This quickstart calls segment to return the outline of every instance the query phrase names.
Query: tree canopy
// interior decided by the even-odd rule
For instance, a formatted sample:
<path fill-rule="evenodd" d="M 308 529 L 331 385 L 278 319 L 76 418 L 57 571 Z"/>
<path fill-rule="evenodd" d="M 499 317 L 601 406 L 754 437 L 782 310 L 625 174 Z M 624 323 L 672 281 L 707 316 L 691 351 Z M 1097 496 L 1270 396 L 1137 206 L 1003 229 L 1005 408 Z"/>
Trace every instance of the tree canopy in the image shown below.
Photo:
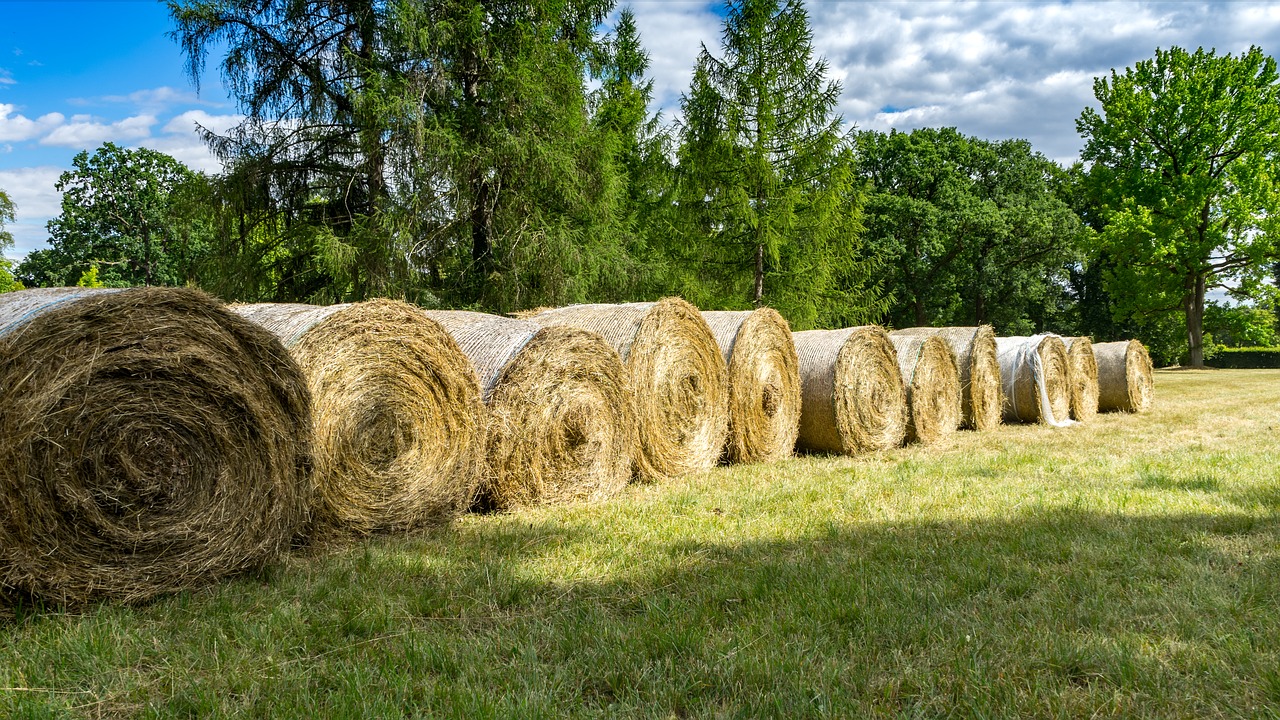
<path fill-rule="evenodd" d="M 15 221 L 16 208 L 10 197 L 4 191 L 0 189 L 0 292 L 7 292 L 24 288 L 22 284 L 14 278 L 12 263 L 2 255 L 7 250 L 12 249 L 14 245 L 13 235 L 5 229 L 5 224 Z"/>
<path fill-rule="evenodd" d="M 55 186 L 62 193 L 61 213 L 47 224 L 50 248 L 31 252 L 18 269 L 19 277 L 34 285 L 74 285 L 94 267 L 105 286 L 182 285 L 195 282 L 207 248 L 206 228 L 190 214 L 199 205 L 190 194 L 197 175 L 169 155 L 143 148 L 132 150 L 108 142 L 92 154 L 82 151 L 73 158 L 73 169 L 63 173 Z"/>
<path fill-rule="evenodd" d="M 1106 224 L 1099 237 L 1099 250 L 1112 260 L 1106 279 L 1118 314 L 1157 324 L 1171 311 L 1182 311 L 1191 365 L 1204 365 L 1203 324 L 1207 288 L 1228 286 L 1246 292 L 1260 280 L 1280 254 L 1274 226 L 1280 205 L 1275 169 L 1280 153 L 1280 88 L 1275 61 L 1256 47 L 1236 57 L 1198 49 L 1193 53 L 1176 47 L 1157 51 L 1154 58 L 1096 80 L 1093 88 L 1101 109 L 1085 108 L 1076 125 L 1086 142 L 1082 157 L 1090 165 L 1090 187 L 1102 208 Z"/>

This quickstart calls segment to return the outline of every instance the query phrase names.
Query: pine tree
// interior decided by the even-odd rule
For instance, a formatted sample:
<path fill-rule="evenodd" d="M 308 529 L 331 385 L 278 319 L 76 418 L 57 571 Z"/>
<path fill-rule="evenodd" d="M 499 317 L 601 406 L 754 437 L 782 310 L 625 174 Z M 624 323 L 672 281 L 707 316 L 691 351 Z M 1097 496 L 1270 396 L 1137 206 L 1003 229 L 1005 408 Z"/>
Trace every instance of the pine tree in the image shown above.
<path fill-rule="evenodd" d="M 799 0 L 738 0 L 727 4 L 720 58 L 702 47 L 690 90 L 682 99 L 683 118 L 679 153 L 680 199 L 685 231 L 697 241 L 698 276 L 712 279 L 705 302 L 736 305 L 770 303 L 782 310 L 799 326 L 862 321 L 878 315 L 885 306 L 869 283 L 871 264 L 858 250 L 860 194 L 854 178 L 851 139 L 834 110 L 840 94 L 840 84 L 826 79 L 827 62 L 814 58 L 808 16 Z"/>

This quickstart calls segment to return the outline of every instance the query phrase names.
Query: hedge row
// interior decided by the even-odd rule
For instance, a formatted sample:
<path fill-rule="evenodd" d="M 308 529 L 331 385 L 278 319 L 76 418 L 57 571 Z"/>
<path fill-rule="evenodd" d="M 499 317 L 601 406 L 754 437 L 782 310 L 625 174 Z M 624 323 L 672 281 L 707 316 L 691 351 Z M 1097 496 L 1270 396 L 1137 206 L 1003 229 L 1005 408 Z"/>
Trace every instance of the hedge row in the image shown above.
<path fill-rule="evenodd" d="M 1258 368 L 1280 368 L 1280 348 L 1256 347 L 1244 348 L 1222 348 L 1210 359 L 1206 360 L 1206 365 L 1218 368 L 1235 368 L 1239 369 Z"/>

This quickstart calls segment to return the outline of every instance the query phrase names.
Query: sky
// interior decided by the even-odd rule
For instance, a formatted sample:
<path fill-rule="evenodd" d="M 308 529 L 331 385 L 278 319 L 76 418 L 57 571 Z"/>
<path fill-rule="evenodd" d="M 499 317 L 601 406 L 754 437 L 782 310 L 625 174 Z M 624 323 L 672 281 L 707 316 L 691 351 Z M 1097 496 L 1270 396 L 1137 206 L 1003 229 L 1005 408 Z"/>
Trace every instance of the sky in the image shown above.
<path fill-rule="evenodd" d="M 988 139 L 1025 138 L 1042 154 L 1064 164 L 1076 160 L 1082 145 L 1074 121 L 1093 101 L 1092 80 L 1153 56 L 1156 48 L 1201 46 L 1236 55 L 1255 44 L 1271 55 L 1280 54 L 1280 2 L 887 2 L 836 2 L 807 2 L 816 52 L 828 62 L 830 77 L 842 84 L 840 112 L 848 126 L 881 131 L 953 126 L 966 134 Z M 242 119 L 223 86 L 213 56 L 197 90 L 188 77 L 178 45 L 166 35 L 172 28 L 165 4 L 151 0 L 81 0 L 77 2 L 0 0 L 0 186 L 17 205 L 17 220 L 6 227 L 14 236 L 13 260 L 46 245 L 45 223 L 59 212 L 58 178 L 81 150 L 91 153 L 105 141 L 166 152 L 197 170 L 216 172 L 220 167 L 196 135 L 197 125 L 222 132 Z M 653 107 L 668 123 L 679 116 L 679 103 L 702 45 L 718 55 L 723 13 L 719 3 L 675 0 L 631 1 L 656 86 Z"/>

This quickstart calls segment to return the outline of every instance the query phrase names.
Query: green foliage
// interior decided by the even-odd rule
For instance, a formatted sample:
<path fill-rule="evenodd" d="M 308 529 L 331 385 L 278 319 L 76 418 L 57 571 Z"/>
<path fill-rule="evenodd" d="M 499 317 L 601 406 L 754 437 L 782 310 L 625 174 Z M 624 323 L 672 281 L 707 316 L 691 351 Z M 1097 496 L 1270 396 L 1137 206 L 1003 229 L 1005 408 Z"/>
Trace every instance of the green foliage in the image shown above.
<path fill-rule="evenodd" d="M 76 287 L 93 288 L 100 288 L 105 287 L 104 283 L 100 280 L 98 272 L 98 266 L 95 264 L 82 274 L 80 278 L 76 283 Z"/>
<path fill-rule="evenodd" d="M 1275 181 L 1276 160 L 1280 155 L 1280 91 L 1275 61 L 1255 47 L 1237 57 L 1198 49 L 1194 54 L 1175 47 L 1120 73 L 1096 80 L 1094 90 L 1102 110 L 1085 109 L 1076 125 L 1087 142 L 1081 157 L 1091 164 L 1090 184 L 1107 220 L 1098 247 L 1114 261 L 1105 276 L 1119 317 L 1144 317 L 1182 310 L 1192 366 L 1203 360 L 1202 326 L 1206 289 L 1231 281 L 1248 291 L 1280 255 L 1273 226 L 1280 203 Z"/>
<path fill-rule="evenodd" d="M 1045 329 L 1064 331 L 1068 271 L 1087 232 L 1062 196 L 1069 174 L 1020 140 L 988 141 L 961 135 L 953 128 L 888 133 L 866 132 L 858 134 L 859 171 L 871 188 L 865 211 L 868 248 L 884 259 L 893 300 L 888 319 L 894 326 L 994 324 L 1002 334 L 1022 334 Z"/>
<path fill-rule="evenodd" d="M 197 175 L 168 155 L 143 148 L 131 150 L 107 142 L 92 155 L 83 150 L 73 158 L 73 169 L 63 173 L 55 187 L 62 193 L 61 214 L 48 223 L 50 248 L 30 253 L 18 269 L 18 276 L 35 287 L 73 285 L 92 265 L 100 268 L 102 282 L 109 287 L 141 285 L 184 285 L 194 281 L 209 246 L 205 227 L 186 212 L 194 206 L 186 196 Z"/>
<path fill-rule="evenodd" d="M 1277 317 L 1273 309 L 1242 305 L 1226 305 L 1211 301 L 1207 303 L 1205 310 L 1204 327 L 1206 334 L 1212 334 L 1215 342 L 1225 347 L 1274 347 L 1280 344 L 1280 338 L 1277 333 Z"/>
<path fill-rule="evenodd" d="M 21 290 L 24 286 L 14 275 L 14 267 L 11 261 L 3 256 L 3 251 L 13 248 L 13 238 L 11 233 L 5 230 L 5 224 L 14 220 L 16 209 L 12 201 L 4 191 L 0 189 L 0 293 Z"/>
<path fill-rule="evenodd" d="M 861 194 L 854 172 L 851 142 L 834 110 L 840 94 L 840 84 L 826 80 L 827 62 L 813 58 L 812 34 L 804 7 L 796 0 L 747 0 L 727 3 L 720 58 L 702 48 L 688 93 L 682 99 L 683 120 L 678 153 L 678 233 L 668 248 L 682 272 L 675 289 L 706 307 L 740 307 L 768 304 L 782 311 L 796 328 L 859 323 L 877 317 L 885 308 L 873 279 L 876 262 L 862 253 L 859 241 Z"/>

